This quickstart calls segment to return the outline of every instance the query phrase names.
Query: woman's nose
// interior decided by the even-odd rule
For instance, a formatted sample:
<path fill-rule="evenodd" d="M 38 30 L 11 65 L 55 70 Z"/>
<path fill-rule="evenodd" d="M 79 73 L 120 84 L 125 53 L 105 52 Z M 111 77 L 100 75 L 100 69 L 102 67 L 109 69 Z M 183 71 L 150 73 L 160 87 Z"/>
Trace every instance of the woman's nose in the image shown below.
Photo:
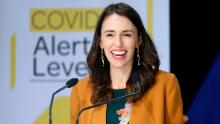
<path fill-rule="evenodd" d="M 116 37 L 115 42 L 115 46 L 118 47 L 122 47 L 123 44 L 121 36 L 120 35 Z"/>

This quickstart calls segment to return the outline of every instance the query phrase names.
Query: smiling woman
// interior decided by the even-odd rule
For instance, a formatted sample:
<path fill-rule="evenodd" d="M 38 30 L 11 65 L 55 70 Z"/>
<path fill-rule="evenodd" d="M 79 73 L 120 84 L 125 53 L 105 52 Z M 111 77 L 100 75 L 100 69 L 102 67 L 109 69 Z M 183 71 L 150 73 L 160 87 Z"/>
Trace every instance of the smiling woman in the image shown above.
<path fill-rule="evenodd" d="M 85 111 L 81 116 L 80 121 L 81 124 L 87 124 L 91 123 L 96 124 L 162 124 L 183 124 L 183 113 L 182 102 L 179 85 L 175 75 L 158 69 L 160 64 L 160 63 L 156 49 L 151 39 L 144 28 L 142 21 L 138 13 L 130 6 L 124 3 L 115 3 L 117 4 L 112 4 L 106 7 L 98 20 L 91 48 L 87 58 L 87 62 L 89 70 L 89 75 L 80 81 L 73 89 L 71 96 L 71 124 L 75 123 L 79 111 L 88 106 L 106 101 L 126 95 L 141 90 L 139 94 L 120 101 L 112 102 L 108 104 Z M 138 74 L 140 81 L 140 88 L 138 88 L 137 83 L 130 77 L 134 73 Z"/>
<path fill-rule="evenodd" d="M 100 45 L 101 49 L 104 49 L 104 52 L 107 58 L 110 63 L 110 66 L 113 68 L 123 69 L 125 73 L 126 72 L 130 73 L 132 68 L 133 59 L 135 48 L 138 48 L 141 41 L 139 37 L 138 36 L 136 27 L 134 26 L 130 20 L 123 16 L 121 16 L 117 14 L 113 14 L 107 17 L 106 17 L 103 23 L 101 33 L 101 40 Z M 123 80 L 125 80 L 129 77 L 124 77 L 127 78 Z M 126 81 L 123 82 L 126 83 Z M 124 86 L 126 86 L 125 83 Z M 116 83 L 118 82 L 113 82 Z M 121 87 L 124 88 L 126 87 Z"/>

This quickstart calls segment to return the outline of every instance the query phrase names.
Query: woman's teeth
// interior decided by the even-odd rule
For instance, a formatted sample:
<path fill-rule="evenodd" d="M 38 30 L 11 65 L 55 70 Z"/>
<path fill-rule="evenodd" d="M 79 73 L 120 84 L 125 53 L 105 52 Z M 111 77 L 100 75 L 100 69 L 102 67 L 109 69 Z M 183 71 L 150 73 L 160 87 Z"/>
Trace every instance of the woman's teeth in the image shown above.
<path fill-rule="evenodd" d="M 122 56 L 126 54 L 126 51 L 112 51 L 112 54 L 118 56 Z"/>

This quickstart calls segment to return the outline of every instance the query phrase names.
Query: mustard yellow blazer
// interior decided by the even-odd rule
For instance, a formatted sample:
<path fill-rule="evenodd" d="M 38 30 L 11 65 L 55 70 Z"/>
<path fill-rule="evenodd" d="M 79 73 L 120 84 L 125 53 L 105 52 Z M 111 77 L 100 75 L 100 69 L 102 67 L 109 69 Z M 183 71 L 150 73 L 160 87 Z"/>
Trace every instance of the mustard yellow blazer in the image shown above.
<path fill-rule="evenodd" d="M 132 103 L 132 108 L 131 113 L 130 120 L 129 124 L 183 124 L 183 106 L 182 101 L 181 94 L 178 82 L 174 74 L 162 71 L 160 70 L 156 76 L 156 81 L 154 85 L 149 89 L 141 99 L 134 103 Z M 75 124 L 77 116 L 79 111 L 85 107 L 92 105 L 90 99 L 92 92 L 91 83 L 88 76 L 79 81 L 77 85 L 73 89 L 71 95 L 70 106 L 71 110 L 71 124 Z M 97 107 L 84 111 L 80 116 L 79 124 L 106 124 L 106 111 L 107 105 L 104 105 Z"/>

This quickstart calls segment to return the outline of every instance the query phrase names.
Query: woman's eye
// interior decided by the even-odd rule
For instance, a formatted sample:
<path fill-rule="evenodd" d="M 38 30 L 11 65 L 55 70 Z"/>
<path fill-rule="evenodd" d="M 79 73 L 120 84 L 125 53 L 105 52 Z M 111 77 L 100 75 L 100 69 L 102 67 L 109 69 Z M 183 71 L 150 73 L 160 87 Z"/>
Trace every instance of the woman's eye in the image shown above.
<path fill-rule="evenodd" d="M 106 37 L 112 37 L 114 35 L 112 34 L 106 34 Z"/>
<path fill-rule="evenodd" d="M 124 34 L 124 36 L 131 37 L 131 34 Z"/>

